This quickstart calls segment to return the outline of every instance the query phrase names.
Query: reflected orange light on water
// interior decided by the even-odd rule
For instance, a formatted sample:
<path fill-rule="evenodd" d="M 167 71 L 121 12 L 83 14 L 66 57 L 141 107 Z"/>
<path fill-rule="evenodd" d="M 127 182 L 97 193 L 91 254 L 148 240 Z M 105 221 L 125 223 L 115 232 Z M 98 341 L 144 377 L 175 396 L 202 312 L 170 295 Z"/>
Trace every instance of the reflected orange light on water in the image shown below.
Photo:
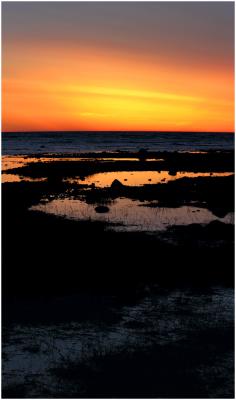
<path fill-rule="evenodd" d="M 153 184 L 164 183 L 185 177 L 189 178 L 204 177 L 218 177 L 234 175 L 230 172 L 212 173 L 178 172 L 171 176 L 168 171 L 118 171 L 114 172 L 104 172 L 91 175 L 87 177 L 82 180 L 79 178 L 73 178 L 65 179 L 66 182 L 82 184 L 91 185 L 93 184 L 97 187 L 102 188 L 111 186 L 112 182 L 117 178 L 123 185 L 132 186 L 140 186 L 148 184 Z"/>
<path fill-rule="evenodd" d="M 205 208 L 200 208 L 192 206 L 184 206 L 176 208 L 166 207 L 150 207 L 151 203 L 125 198 L 118 198 L 108 205 L 108 213 L 100 213 L 96 212 L 96 207 L 92 204 L 88 204 L 84 201 L 76 199 L 64 198 L 66 199 L 57 199 L 36 205 L 32 206 L 31 210 L 41 211 L 46 213 L 65 217 L 69 219 L 89 221 L 100 221 L 109 224 L 109 229 L 113 229 L 119 231 L 142 231 L 151 232 L 162 231 L 172 225 L 187 225 L 193 223 L 207 224 L 214 220 L 216 220 L 227 223 L 232 223 L 233 219 L 233 213 L 229 213 L 223 218 L 215 216 L 212 212 Z M 117 224 L 112 226 L 111 224 Z"/>

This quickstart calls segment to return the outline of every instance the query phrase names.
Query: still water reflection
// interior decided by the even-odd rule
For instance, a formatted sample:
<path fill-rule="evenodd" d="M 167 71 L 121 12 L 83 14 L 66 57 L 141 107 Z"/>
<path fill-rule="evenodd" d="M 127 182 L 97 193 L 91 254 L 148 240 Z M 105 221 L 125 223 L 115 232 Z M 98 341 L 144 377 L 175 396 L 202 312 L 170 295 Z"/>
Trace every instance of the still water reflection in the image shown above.
<path fill-rule="evenodd" d="M 218 220 L 227 223 L 233 223 L 233 213 L 229 213 L 223 218 L 216 217 L 211 211 L 205 208 L 200 208 L 192 206 L 184 206 L 177 208 L 151 207 L 147 207 L 148 202 L 141 202 L 137 200 L 133 200 L 126 198 L 119 198 L 114 201 L 100 213 L 96 205 L 87 204 L 85 201 L 81 200 L 67 198 L 65 199 L 57 199 L 31 207 L 31 209 L 72 219 L 86 221 L 100 221 L 112 224 L 118 224 L 111 229 L 129 231 L 147 231 L 151 232 L 164 230 L 171 225 L 187 225 L 192 223 L 207 224 L 214 220 Z"/>
<path fill-rule="evenodd" d="M 23 182 L 40 182 L 45 181 L 48 179 L 46 178 L 35 178 L 25 177 L 13 174 L 2 174 L 1 177 L 1 182 L 4 183 L 8 183 Z"/>
<path fill-rule="evenodd" d="M 223 172 L 219 173 L 217 172 L 206 173 L 182 172 L 170 173 L 167 171 L 117 171 L 115 172 L 104 172 L 91 175 L 83 179 L 78 177 L 74 178 L 65 179 L 65 182 L 83 184 L 89 185 L 93 184 L 97 187 L 103 188 L 105 187 L 109 187 L 115 179 L 118 179 L 122 184 L 130 186 L 141 186 L 145 184 L 149 184 L 166 183 L 170 181 L 186 177 L 190 178 L 203 177 L 220 177 L 229 176 L 233 174 L 229 172 Z"/>
<path fill-rule="evenodd" d="M 25 165 L 37 162 L 65 162 L 92 161 L 96 160 L 97 161 L 108 162 L 115 161 L 139 161 L 139 158 L 129 157 L 106 157 L 108 158 L 100 157 L 93 158 L 91 157 L 70 157 L 62 156 L 64 157 L 56 156 L 52 156 L 49 155 L 45 156 L 36 157 L 24 156 L 2 156 L 2 171 L 5 171 L 9 169 L 17 168 L 25 166 Z M 165 161 L 162 159 L 158 159 L 156 158 L 152 159 L 150 158 L 145 161 Z"/>

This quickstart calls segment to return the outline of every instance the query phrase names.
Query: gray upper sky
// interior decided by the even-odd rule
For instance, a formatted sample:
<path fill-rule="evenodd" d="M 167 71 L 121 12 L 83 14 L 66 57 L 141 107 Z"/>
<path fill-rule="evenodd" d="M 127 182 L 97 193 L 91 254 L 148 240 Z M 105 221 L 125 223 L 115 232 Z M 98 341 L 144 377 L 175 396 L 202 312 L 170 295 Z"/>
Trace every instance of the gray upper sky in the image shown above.
<path fill-rule="evenodd" d="M 2 2 L 2 12 L 3 46 L 11 42 L 26 42 L 51 41 L 80 44 L 91 46 L 112 47 L 114 50 L 145 53 L 151 55 L 173 57 L 181 62 L 187 62 L 196 63 L 203 62 L 207 64 L 228 66 L 233 68 L 234 56 L 234 2 Z"/>

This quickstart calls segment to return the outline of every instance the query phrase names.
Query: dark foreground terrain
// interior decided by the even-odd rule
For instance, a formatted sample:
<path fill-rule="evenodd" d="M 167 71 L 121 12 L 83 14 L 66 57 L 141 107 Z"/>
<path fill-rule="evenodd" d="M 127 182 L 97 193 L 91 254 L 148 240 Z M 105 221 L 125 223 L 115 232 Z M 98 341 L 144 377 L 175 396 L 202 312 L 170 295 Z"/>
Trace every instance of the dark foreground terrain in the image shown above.
<path fill-rule="evenodd" d="M 213 152 L 202 154 L 155 153 L 147 155 L 144 150 L 136 154 L 100 154 L 96 161 L 94 154 L 86 155 L 86 160 L 59 160 L 48 158 L 48 162 L 37 159 L 31 163 L 4 172 L 22 177 L 21 182 L 10 182 L 2 184 L 3 258 L 2 279 L 3 297 L 3 398 L 40 397 L 157 397 L 161 398 L 234 397 L 234 228 L 232 223 L 226 223 L 223 219 L 234 212 L 234 175 L 211 176 L 210 173 L 234 173 L 233 152 Z M 113 222 L 86 218 L 78 220 L 64 217 L 56 212 L 49 214 L 33 207 L 59 199 L 74 200 L 79 198 L 95 207 L 97 213 L 109 213 L 111 203 L 122 197 L 142 202 L 143 207 L 157 207 L 177 209 L 194 205 L 196 210 L 209 210 L 213 217 L 209 223 L 176 224 L 171 220 L 164 230 L 148 232 L 124 229 L 117 230 Z M 209 176 L 177 179 L 166 183 L 132 186 L 117 181 L 105 188 L 83 184 L 83 179 L 98 172 L 141 171 L 158 171 L 167 170 L 172 178 L 178 171 L 197 172 L 209 172 Z M 68 180 L 74 176 L 81 179 L 79 184 Z M 41 182 L 33 178 L 47 178 Z"/>

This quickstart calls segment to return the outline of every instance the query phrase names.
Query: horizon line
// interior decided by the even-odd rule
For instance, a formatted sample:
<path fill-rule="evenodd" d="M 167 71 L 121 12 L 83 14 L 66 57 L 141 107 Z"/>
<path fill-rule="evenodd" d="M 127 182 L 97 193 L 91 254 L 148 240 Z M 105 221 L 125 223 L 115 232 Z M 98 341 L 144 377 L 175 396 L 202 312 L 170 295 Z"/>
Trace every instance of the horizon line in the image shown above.
<path fill-rule="evenodd" d="M 235 134 L 235 131 L 204 131 L 206 130 L 197 131 L 185 130 L 187 131 L 169 130 L 138 130 L 33 130 L 21 131 L 15 130 L 17 131 L 1 131 L 2 134 L 11 133 L 61 133 L 65 132 L 66 133 L 87 133 L 92 132 L 103 133 L 107 132 L 132 133 L 130 132 L 137 133 L 143 132 L 146 133 L 207 133 L 211 134 L 212 133 L 217 134 L 215 133 L 224 134 Z"/>

